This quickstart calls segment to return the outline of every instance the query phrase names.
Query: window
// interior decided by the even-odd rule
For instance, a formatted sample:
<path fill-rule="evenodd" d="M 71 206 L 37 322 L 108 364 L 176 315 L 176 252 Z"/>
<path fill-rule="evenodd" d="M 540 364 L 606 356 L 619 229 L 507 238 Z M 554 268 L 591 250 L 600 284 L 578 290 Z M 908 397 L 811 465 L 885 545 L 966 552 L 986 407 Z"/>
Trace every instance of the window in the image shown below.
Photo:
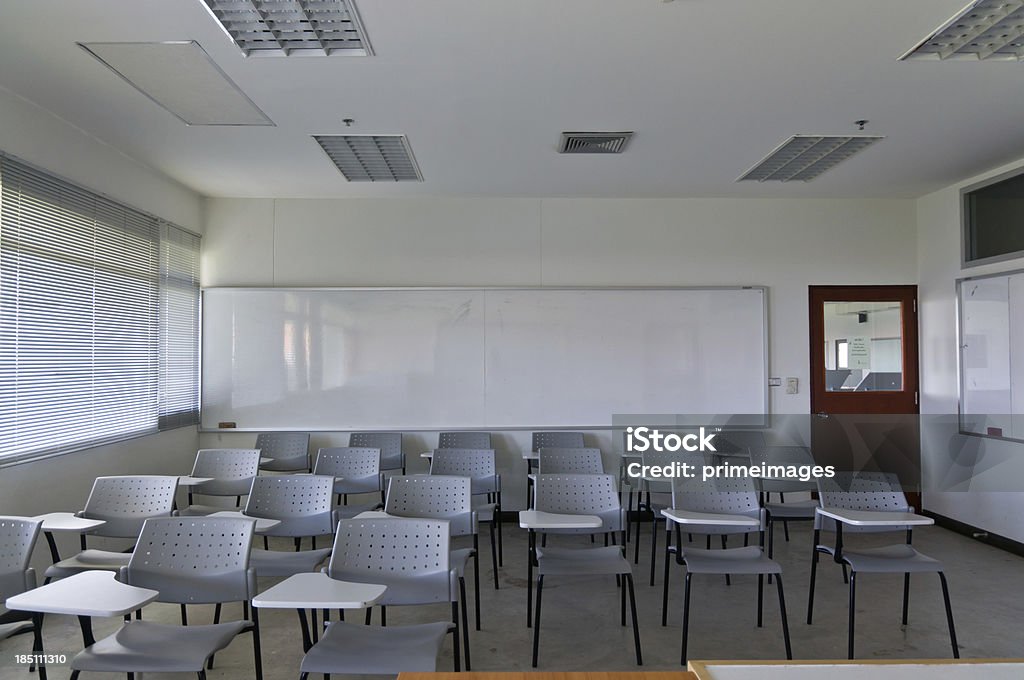
<path fill-rule="evenodd" d="M 79 187 L 6 156 L 0 155 L 0 457 L 7 461 L 72 450 L 198 422 L 198 237 L 170 224 Z"/>
<path fill-rule="evenodd" d="M 963 265 L 968 266 L 1001 261 L 1024 256 L 1024 174 L 1019 169 L 1009 173 L 961 190 L 962 216 Z"/>

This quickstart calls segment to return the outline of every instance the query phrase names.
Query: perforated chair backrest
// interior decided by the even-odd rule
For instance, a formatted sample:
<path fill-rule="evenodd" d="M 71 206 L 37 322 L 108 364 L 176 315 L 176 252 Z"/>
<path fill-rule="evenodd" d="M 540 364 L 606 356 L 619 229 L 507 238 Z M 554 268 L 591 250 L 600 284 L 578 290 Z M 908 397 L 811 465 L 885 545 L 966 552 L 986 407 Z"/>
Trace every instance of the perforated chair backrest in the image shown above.
<path fill-rule="evenodd" d="M 697 470 L 694 477 L 677 476 L 672 479 L 672 508 L 694 512 L 747 516 L 760 519 L 762 514 L 757 492 L 752 479 L 746 476 L 733 478 L 725 477 L 711 477 L 705 481 L 701 470 Z"/>
<path fill-rule="evenodd" d="M 476 527 L 473 521 L 471 493 L 471 481 L 468 477 L 432 475 L 416 475 L 390 477 L 385 505 L 385 512 L 400 517 L 435 519 L 441 519 L 449 521 L 452 537 L 476 534 Z"/>
<path fill-rule="evenodd" d="M 500 490 L 496 469 L 495 454 L 494 449 L 435 449 L 432 455 L 430 475 L 451 475 L 469 477 L 472 481 L 472 494 L 494 493 Z"/>
<path fill-rule="evenodd" d="M 822 478 L 818 480 L 819 499 L 823 507 L 829 507 L 859 510 L 899 512 L 907 512 L 911 510 L 897 475 L 873 471 L 849 472 L 840 471 L 832 478 Z M 901 531 L 905 527 L 859 527 L 846 525 L 843 532 L 878 533 L 892 531 Z M 834 529 L 834 522 L 830 519 L 817 516 L 815 522 L 815 527 L 829 531 Z"/>
<path fill-rule="evenodd" d="M 438 439 L 438 449 L 488 449 L 492 448 L 491 437 L 491 432 L 469 431 L 454 431 L 452 432 L 440 432 Z"/>
<path fill-rule="evenodd" d="M 178 479 L 173 476 L 108 476 L 96 478 L 81 515 L 88 518 L 103 520 L 107 523 L 95 529 L 94 534 L 108 537 L 137 538 L 145 519 L 170 516 L 173 510 Z"/>
<path fill-rule="evenodd" d="M 174 603 L 208 603 L 246 601 L 255 595 L 255 572 L 248 569 L 255 520 L 241 518 L 173 517 L 146 520 L 135 549 L 124 572 L 128 584 L 160 591 L 158 601 Z"/>
<path fill-rule="evenodd" d="M 800 446 L 778 446 L 774 447 L 760 446 L 754 446 L 749 448 L 751 464 L 761 466 L 780 466 L 784 468 L 796 467 L 795 472 L 799 473 L 801 468 L 813 468 L 815 462 L 808 448 Z M 817 490 L 817 482 L 813 477 L 808 481 L 803 481 L 786 476 L 779 475 L 774 477 L 770 476 L 758 478 L 755 484 L 760 491 L 775 493 L 786 493 Z"/>
<path fill-rule="evenodd" d="M 400 469 L 404 467 L 404 459 L 402 454 L 403 436 L 401 432 L 352 432 L 349 437 L 349 447 L 371 447 L 381 449 L 381 461 L 380 466 L 381 470 L 389 470 Z"/>
<path fill-rule="evenodd" d="M 583 432 L 555 431 L 537 431 L 532 433 L 532 441 L 531 450 L 536 452 L 543 448 L 583 448 L 585 445 Z"/>
<path fill-rule="evenodd" d="M 544 474 L 604 474 L 604 467 L 601 452 L 598 448 L 566 448 L 544 447 L 539 450 L 539 473 Z"/>
<path fill-rule="evenodd" d="M 28 571 L 33 550 L 40 531 L 41 522 L 22 517 L 0 516 L 0 613 L 7 611 L 4 604 L 8 598 L 26 591 L 34 586 L 32 572 Z"/>
<path fill-rule="evenodd" d="M 255 448 L 260 450 L 261 456 L 276 459 L 287 459 L 294 458 L 308 454 L 310 436 L 309 433 L 293 432 L 273 432 L 259 434 L 256 441 Z"/>
<path fill-rule="evenodd" d="M 224 496 L 238 496 L 248 494 L 253 479 L 259 472 L 260 449 L 201 449 L 197 453 L 192 472 L 192 477 L 210 477 L 211 481 L 201 483 L 194 488 L 195 493 Z"/>
<path fill-rule="evenodd" d="M 269 476 L 263 475 L 255 478 L 243 513 L 247 516 L 280 520 L 281 524 L 267 531 L 269 535 L 298 537 L 330 534 L 333 530 L 332 511 L 333 478 L 315 475 L 297 475 Z"/>
<path fill-rule="evenodd" d="M 716 433 L 713 443 L 719 455 L 729 455 L 746 456 L 750 447 L 764 447 L 766 443 L 764 433 L 756 430 L 728 430 Z"/>
<path fill-rule="evenodd" d="M 614 475 L 568 474 L 537 474 L 535 488 L 535 506 L 537 510 L 559 514 L 596 515 L 602 519 L 602 527 L 597 529 L 587 529 L 582 533 L 600 533 L 623 530 L 622 511 Z"/>
<path fill-rule="evenodd" d="M 342 520 L 339 524 L 327 572 L 330 577 L 338 580 L 387 585 L 388 588 L 379 604 L 408 605 L 455 601 L 456 595 L 450 565 L 450 530 L 446 521 L 438 520 L 398 518 Z"/>
<path fill-rule="evenodd" d="M 314 464 L 313 475 L 326 475 L 343 478 L 336 481 L 334 487 L 335 493 L 353 494 L 373 492 L 382 490 L 381 475 L 381 452 L 379 448 L 369 447 L 332 447 L 319 449 Z"/>

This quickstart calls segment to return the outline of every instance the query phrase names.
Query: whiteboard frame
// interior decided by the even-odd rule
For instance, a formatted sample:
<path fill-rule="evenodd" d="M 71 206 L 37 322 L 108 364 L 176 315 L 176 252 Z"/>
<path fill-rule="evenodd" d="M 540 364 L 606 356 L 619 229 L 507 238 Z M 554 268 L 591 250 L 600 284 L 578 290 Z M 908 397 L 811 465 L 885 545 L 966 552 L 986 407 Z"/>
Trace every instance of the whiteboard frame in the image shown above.
<path fill-rule="evenodd" d="M 202 426 L 202 390 L 203 374 L 202 337 L 205 321 L 203 314 L 205 295 L 208 291 L 228 290 L 258 292 L 262 291 L 283 292 L 360 292 L 383 291 L 387 292 L 448 291 L 464 292 L 519 291 L 535 292 L 548 291 L 597 291 L 601 292 L 640 291 L 707 291 L 758 290 L 762 292 L 763 353 L 764 361 L 763 384 L 764 422 L 752 427 L 771 427 L 770 364 L 769 287 L 764 285 L 738 285 L 681 286 L 368 286 L 364 287 L 352 286 L 327 287 L 303 286 L 220 286 L 201 287 L 200 295 L 199 343 L 200 347 L 199 368 L 200 375 L 199 396 L 199 425 L 197 429 L 200 434 L 238 432 L 242 433 L 265 432 L 268 428 L 206 428 Z M 614 425 L 587 425 L 565 423 L 558 429 L 598 431 L 610 431 L 622 428 Z M 297 428 L 272 428 L 276 431 L 286 431 L 335 433 L 357 431 L 395 431 L 395 427 L 386 430 L 314 429 Z M 420 428 L 408 431 L 433 432 L 482 429 L 476 426 L 450 427 Z M 529 431 L 552 428 L 548 426 L 521 425 L 512 427 L 504 426 L 493 431 Z"/>
<path fill-rule="evenodd" d="M 956 362 L 958 377 L 957 428 L 960 435 L 1019 443 L 1024 443 L 1024 438 L 1018 438 L 994 435 L 964 429 L 964 387 L 965 373 L 963 369 L 964 331 L 964 312 L 962 302 L 962 288 L 964 284 L 969 282 L 1024 274 L 1024 268 L 1004 271 L 958 278 L 955 282 L 956 343 L 957 347 Z"/>

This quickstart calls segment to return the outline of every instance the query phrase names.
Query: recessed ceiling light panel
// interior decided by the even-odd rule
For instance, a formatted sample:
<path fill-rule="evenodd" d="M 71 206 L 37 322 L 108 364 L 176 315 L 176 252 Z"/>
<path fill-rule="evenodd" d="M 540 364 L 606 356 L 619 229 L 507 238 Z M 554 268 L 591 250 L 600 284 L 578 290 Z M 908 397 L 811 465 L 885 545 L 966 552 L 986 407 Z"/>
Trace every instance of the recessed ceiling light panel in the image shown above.
<path fill-rule="evenodd" d="M 406 138 L 402 135 L 313 135 L 314 138 L 343 175 L 351 182 L 387 182 L 424 181 Z"/>
<path fill-rule="evenodd" d="M 781 145 L 739 178 L 737 181 L 809 181 L 813 179 L 876 142 L 885 137 L 860 135 L 854 136 L 825 136 L 795 135 Z"/>
<path fill-rule="evenodd" d="M 152 43 L 78 43 L 82 48 L 147 97 L 188 125 L 265 126 L 274 124 L 217 66 L 198 43 L 191 41 Z"/>
<path fill-rule="evenodd" d="M 634 132 L 562 132 L 558 153 L 571 154 L 617 154 L 623 152 Z"/>
<path fill-rule="evenodd" d="M 933 32 L 916 46 L 900 57 L 901 60 L 916 59 L 929 59 L 942 60 L 947 58 L 1018 60 L 1024 59 L 1024 2 L 1017 0 L 976 0 Z"/>
<path fill-rule="evenodd" d="M 353 0 L 200 0 L 246 56 L 334 55 L 369 56 L 373 53 Z"/>

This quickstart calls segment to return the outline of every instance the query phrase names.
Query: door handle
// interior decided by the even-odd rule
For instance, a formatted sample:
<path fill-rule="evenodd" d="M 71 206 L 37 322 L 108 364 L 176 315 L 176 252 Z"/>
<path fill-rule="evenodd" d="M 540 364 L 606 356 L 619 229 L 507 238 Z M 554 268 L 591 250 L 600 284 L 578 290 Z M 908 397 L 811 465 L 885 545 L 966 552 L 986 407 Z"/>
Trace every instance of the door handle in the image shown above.
<path fill-rule="evenodd" d="M 825 412 L 822 411 L 815 414 L 817 418 L 823 419 L 827 419 L 829 418 L 829 414 Z"/>

